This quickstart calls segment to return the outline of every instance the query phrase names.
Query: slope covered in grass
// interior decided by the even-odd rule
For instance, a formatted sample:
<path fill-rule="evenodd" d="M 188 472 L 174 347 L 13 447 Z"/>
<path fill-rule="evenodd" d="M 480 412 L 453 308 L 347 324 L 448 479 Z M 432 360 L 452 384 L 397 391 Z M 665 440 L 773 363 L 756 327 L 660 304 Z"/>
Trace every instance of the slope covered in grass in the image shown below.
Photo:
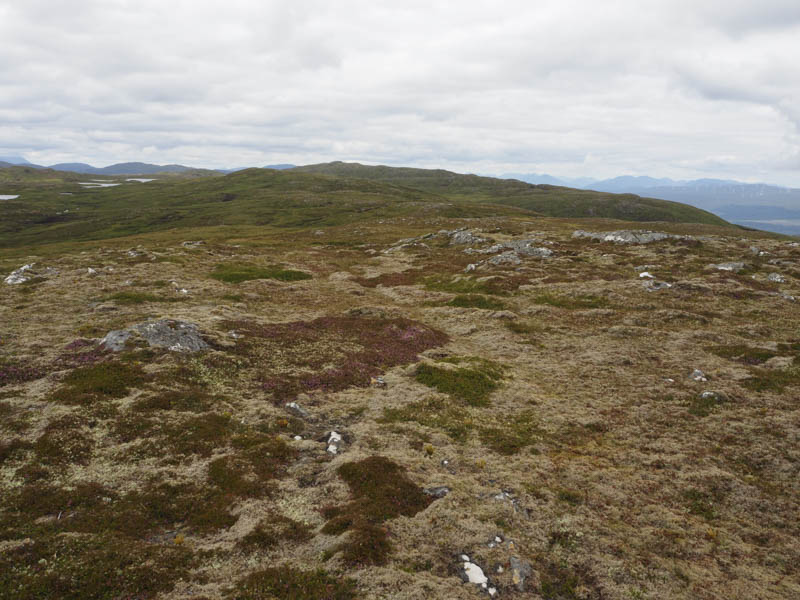
<path fill-rule="evenodd" d="M 582 217 L 595 217 L 637 221 L 661 221 L 724 225 L 729 223 L 713 214 L 681 203 L 641 197 L 631 194 L 615 194 L 547 185 L 535 185 L 515 180 L 459 174 L 440 169 L 434 170 L 380 166 L 368 166 L 355 163 L 333 162 L 294 168 L 293 171 L 325 174 L 340 177 L 351 177 L 400 185 L 441 195 L 454 200 L 466 200 L 504 204 L 535 211 L 548 216 L 569 218 Z"/>

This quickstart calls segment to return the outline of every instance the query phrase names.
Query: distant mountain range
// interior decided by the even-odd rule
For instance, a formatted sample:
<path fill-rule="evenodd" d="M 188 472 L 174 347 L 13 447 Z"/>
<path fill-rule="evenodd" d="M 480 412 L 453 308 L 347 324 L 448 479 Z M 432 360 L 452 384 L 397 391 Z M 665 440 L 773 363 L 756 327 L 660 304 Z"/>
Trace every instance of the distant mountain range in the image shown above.
<path fill-rule="evenodd" d="M 644 197 L 679 202 L 709 211 L 737 224 L 787 234 L 800 235 L 800 189 L 789 188 L 765 184 L 751 184 L 730 180 L 712 179 L 678 180 L 645 176 L 622 176 L 601 180 L 586 178 L 558 177 L 546 174 L 528 173 L 507 173 L 499 176 L 504 179 L 514 179 L 533 184 L 558 186 L 618 194 L 627 193 Z M 84 163 L 62 163 L 46 166 L 36 165 L 19 156 L 0 156 L 0 168 L 15 166 L 24 166 L 37 169 L 45 168 L 91 175 L 151 175 L 161 173 L 214 172 L 176 164 L 160 165 L 138 162 L 119 163 L 101 168 Z M 294 164 L 282 163 L 267 165 L 262 168 L 283 170 L 297 168 Z M 217 170 L 226 174 L 243 170 L 249 167 Z"/>
<path fill-rule="evenodd" d="M 554 185 L 614 193 L 629 193 L 642 196 L 685 203 L 714 213 L 734 223 L 755 228 L 795 235 L 800 234 L 800 189 L 764 184 L 751 184 L 730 180 L 713 179 L 679 180 L 641 176 L 622 176 L 604 180 L 561 178 L 545 174 L 505 174 L 500 177 L 518 179 L 529 183 Z"/>
<path fill-rule="evenodd" d="M 192 171 L 203 171 L 203 169 L 174 164 L 166 165 L 160 165 L 138 162 L 131 162 L 119 163 L 100 168 L 84 163 L 61 163 L 45 166 L 34 164 L 19 156 L 0 156 L 0 168 L 5 168 L 13 166 L 24 166 L 39 169 L 47 168 L 62 171 L 73 172 L 82 174 L 103 175 L 111 176 L 118 175 L 150 174 L 165 173 L 184 173 Z M 277 169 L 281 170 L 293 168 L 297 165 L 289 164 L 268 165 L 262 168 Z M 217 169 L 216 171 L 226 174 L 246 169 L 250 167 L 243 167 L 231 169 Z"/>

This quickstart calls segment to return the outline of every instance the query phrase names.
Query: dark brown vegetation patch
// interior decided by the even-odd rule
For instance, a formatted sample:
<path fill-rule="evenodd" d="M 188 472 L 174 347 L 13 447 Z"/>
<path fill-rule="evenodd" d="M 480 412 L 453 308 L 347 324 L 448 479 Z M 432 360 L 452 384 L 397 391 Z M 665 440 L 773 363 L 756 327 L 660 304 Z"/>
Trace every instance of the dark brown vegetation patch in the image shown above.
<path fill-rule="evenodd" d="M 309 321 L 262 325 L 251 322 L 226 322 L 222 326 L 243 333 L 246 339 L 238 345 L 237 351 L 245 354 L 258 364 L 262 389 L 271 394 L 276 404 L 292 398 L 301 392 L 317 390 L 336 392 L 353 386 L 367 387 L 372 377 L 391 367 L 413 362 L 421 351 L 447 343 L 447 335 L 414 321 L 401 318 L 323 317 Z"/>
<path fill-rule="evenodd" d="M 89 365 L 75 369 L 65 377 L 61 386 L 51 394 L 50 400 L 58 403 L 70 405 L 88 405 L 99 400 L 121 398 L 128 394 L 130 388 L 143 384 L 146 380 L 146 376 L 140 365 L 111 361 Z"/>
<path fill-rule="evenodd" d="M 326 507 L 322 512 L 329 520 L 322 529 L 323 533 L 335 535 L 351 530 L 348 540 L 339 545 L 335 551 L 341 551 L 344 562 L 352 566 L 379 565 L 387 562 L 391 547 L 386 530 L 381 526 L 385 521 L 400 516 L 414 516 L 432 502 L 432 498 L 428 496 L 406 476 L 405 469 L 385 457 L 373 456 L 363 460 L 344 464 L 337 471 L 340 477 L 347 483 L 354 498 L 352 502 L 342 507 Z"/>
<path fill-rule="evenodd" d="M 324 570 L 304 571 L 285 565 L 254 572 L 240 581 L 231 596 L 235 600 L 260 600 L 270 598 L 278 598 L 290 600 L 349 600 L 356 597 L 355 582 L 348 578 L 337 578 L 327 574 Z"/>
<path fill-rule="evenodd" d="M 0 357 L 0 387 L 12 384 L 22 383 L 42 378 L 46 374 L 45 370 L 32 363 L 16 361 L 11 359 Z"/>
<path fill-rule="evenodd" d="M 72 537 L 50 536 L 23 544 L 10 551 L 0 553 L 0 589 L 3 597 L 12 600 L 29 600 L 55 598 L 66 600 L 112 600 L 123 598 L 151 599 L 161 592 L 170 591 L 178 580 L 188 576 L 194 560 L 191 552 L 178 546 L 167 547 L 100 535 L 83 535 Z"/>

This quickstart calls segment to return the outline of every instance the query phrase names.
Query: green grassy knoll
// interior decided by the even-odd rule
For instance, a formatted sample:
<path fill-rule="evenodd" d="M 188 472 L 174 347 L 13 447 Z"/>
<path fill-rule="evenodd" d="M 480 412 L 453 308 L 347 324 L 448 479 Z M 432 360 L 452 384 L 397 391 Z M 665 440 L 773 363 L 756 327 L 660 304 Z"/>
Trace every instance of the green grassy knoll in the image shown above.
<path fill-rule="evenodd" d="M 434 170 L 380 166 L 368 166 L 355 163 L 333 162 L 296 168 L 292 171 L 325 174 L 340 177 L 350 177 L 401 185 L 444 196 L 450 199 L 497 203 L 532 210 L 548 216 L 567 218 L 582 217 L 608 218 L 635 221 L 659 221 L 697 223 L 726 226 L 731 224 L 713 214 L 681 203 L 641 197 L 631 194 L 615 194 L 547 185 L 535 185 L 515 180 L 459 174 L 440 169 Z"/>

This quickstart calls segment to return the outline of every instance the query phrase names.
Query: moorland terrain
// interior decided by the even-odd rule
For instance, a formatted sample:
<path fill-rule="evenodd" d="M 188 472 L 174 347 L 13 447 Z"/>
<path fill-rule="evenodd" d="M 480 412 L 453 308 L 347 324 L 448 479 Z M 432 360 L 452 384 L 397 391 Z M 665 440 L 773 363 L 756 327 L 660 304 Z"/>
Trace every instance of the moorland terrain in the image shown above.
<path fill-rule="evenodd" d="M 280 171 L 252 169 L 231 174 L 164 175 L 146 184 L 107 177 L 119 187 L 87 188 L 82 175 L 21 167 L 0 169 L 0 193 L 20 197 L 0 202 L 0 562 L 0 599 L 320 598 L 767 599 L 800 598 L 800 384 L 798 314 L 800 241 L 734 226 L 709 213 L 673 202 L 449 173 L 333 163 Z"/>

